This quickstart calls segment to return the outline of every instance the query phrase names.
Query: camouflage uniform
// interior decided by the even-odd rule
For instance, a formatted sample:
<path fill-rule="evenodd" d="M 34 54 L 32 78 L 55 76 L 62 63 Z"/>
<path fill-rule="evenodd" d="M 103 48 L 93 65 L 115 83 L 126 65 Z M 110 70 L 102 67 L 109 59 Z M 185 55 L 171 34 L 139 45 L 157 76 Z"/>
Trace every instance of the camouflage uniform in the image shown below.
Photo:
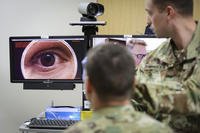
<path fill-rule="evenodd" d="M 170 39 L 164 43 L 159 47 L 155 50 L 148 54 L 141 63 L 137 71 L 137 88 L 133 96 L 133 105 L 139 110 L 144 110 L 150 114 L 157 119 L 168 123 L 176 132 L 180 132 L 191 133 L 196 132 L 200 133 L 200 21 L 197 26 L 196 30 L 193 36 L 192 40 L 186 49 L 180 50 L 177 49 L 172 39 Z"/>
<path fill-rule="evenodd" d="M 122 106 L 110 107 L 106 108 L 96 111 L 93 112 L 93 117 L 90 119 L 80 122 L 68 129 L 65 133 L 170 133 L 172 132 L 170 128 L 166 127 L 164 124 L 160 123 L 146 115 L 139 112 L 134 111 L 133 107 L 130 105 L 126 105 L 128 106 Z"/>

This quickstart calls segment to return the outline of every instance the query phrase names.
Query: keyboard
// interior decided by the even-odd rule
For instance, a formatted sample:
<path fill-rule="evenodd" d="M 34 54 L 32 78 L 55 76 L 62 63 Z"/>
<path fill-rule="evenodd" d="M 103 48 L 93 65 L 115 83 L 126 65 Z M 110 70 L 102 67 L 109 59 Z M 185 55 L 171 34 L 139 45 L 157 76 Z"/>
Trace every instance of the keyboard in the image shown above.
<path fill-rule="evenodd" d="M 30 128 L 38 128 L 53 129 L 64 129 L 68 128 L 68 127 L 73 125 L 79 121 L 75 120 L 70 120 L 54 119 L 53 120 L 47 119 L 40 119 L 35 118 L 31 119 L 31 120 L 29 125 L 26 125 Z"/>

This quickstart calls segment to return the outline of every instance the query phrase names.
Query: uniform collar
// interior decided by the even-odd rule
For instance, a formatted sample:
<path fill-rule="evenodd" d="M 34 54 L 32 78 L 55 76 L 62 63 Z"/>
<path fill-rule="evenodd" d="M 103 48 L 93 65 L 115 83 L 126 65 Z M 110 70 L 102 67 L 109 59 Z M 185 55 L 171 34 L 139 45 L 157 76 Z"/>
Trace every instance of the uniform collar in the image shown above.
<path fill-rule="evenodd" d="M 195 32 L 194 32 L 191 40 L 186 49 L 178 50 L 173 40 L 171 38 L 170 43 L 171 47 L 175 57 L 177 57 L 177 59 L 183 60 L 187 59 L 186 60 L 194 58 L 200 54 L 200 22 L 198 22 L 197 25 Z M 184 59 L 181 59 L 182 58 Z"/>
<path fill-rule="evenodd" d="M 127 112 L 132 111 L 130 112 L 134 111 L 134 110 L 131 104 L 127 104 L 129 105 L 121 106 L 116 106 L 108 107 L 94 111 L 93 114 L 93 118 L 96 118 L 104 116 L 108 116 L 115 117 L 119 116 L 119 112 L 124 113 L 122 112 L 126 112 L 129 111 Z"/>
<path fill-rule="evenodd" d="M 195 57 L 199 55 L 200 55 L 200 22 L 199 20 L 195 31 L 193 35 L 193 37 L 191 41 L 188 46 L 187 51 L 187 59 L 190 59 Z"/>

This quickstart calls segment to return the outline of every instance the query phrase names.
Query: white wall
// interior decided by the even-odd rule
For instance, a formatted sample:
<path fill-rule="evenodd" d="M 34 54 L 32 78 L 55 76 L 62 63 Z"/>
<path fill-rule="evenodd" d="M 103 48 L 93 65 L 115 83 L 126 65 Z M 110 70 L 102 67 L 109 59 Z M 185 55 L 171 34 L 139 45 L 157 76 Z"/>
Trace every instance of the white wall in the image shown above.
<path fill-rule="evenodd" d="M 81 27 L 77 26 L 69 26 L 69 22 L 79 20 L 81 16 L 78 12 L 77 8 L 80 2 L 84 2 L 97 1 L 95 0 L 0 0 L 0 52 L 2 56 L 0 57 L 1 61 L 0 68 L 0 127 L 0 133 L 18 133 L 18 127 L 26 120 L 32 117 L 34 117 L 43 112 L 46 107 L 51 104 L 51 100 L 54 100 L 55 105 L 68 105 L 81 106 L 81 85 L 78 85 L 75 90 L 71 91 L 47 90 L 23 90 L 21 84 L 10 83 L 10 79 L 9 52 L 9 36 L 30 35 L 82 35 Z"/>

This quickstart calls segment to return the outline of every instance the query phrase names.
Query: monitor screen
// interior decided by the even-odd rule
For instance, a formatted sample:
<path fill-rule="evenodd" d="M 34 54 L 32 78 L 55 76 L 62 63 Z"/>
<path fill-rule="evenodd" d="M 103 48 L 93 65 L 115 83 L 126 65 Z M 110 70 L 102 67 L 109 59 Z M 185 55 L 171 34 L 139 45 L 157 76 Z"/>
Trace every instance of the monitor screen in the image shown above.
<path fill-rule="evenodd" d="M 82 82 L 82 69 L 81 60 L 85 57 L 86 51 L 85 41 L 83 36 L 51 36 L 47 38 L 42 38 L 38 36 L 31 37 L 25 36 L 26 37 L 20 36 L 22 37 L 9 37 L 10 53 L 10 66 L 11 82 L 17 83 L 30 82 L 43 82 L 46 80 L 54 82 L 70 82 L 77 83 Z"/>
<path fill-rule="evenodd" d="M 135 61 L 136 65 L 139 65 L 142 60 L 146 55 L 147 54 L 151 51 L 155 49 L 165 41 L 167 41 L 167 38 L 158 38 L 154 36 L 136 35 L 131 35 L 127 36 L 123 35 L 95 35 L 91 37 L 92 45 L 94 47 L 98 45 L 102 44 L 106 42 L 111 42 L 115 44 L 118 44 L 126 46 L 131 52 Z"/>
<path fill-rule="evenodd" d="M 93 47 L 106 42 L 106 41 L 110 42 L 119 43 L 123 45 L 127 45 L 127 43 L 131 40 L 141 40 L 145 42 L 146 44 L 146 48 L 147 52 L 149 52 L 155 49 L 161 44 L 168 39 L 166 38 L 158 38 L 154 36 L 138 35 L 124 36 L 126 35 L 95 35 L 91 37 Z"/>

